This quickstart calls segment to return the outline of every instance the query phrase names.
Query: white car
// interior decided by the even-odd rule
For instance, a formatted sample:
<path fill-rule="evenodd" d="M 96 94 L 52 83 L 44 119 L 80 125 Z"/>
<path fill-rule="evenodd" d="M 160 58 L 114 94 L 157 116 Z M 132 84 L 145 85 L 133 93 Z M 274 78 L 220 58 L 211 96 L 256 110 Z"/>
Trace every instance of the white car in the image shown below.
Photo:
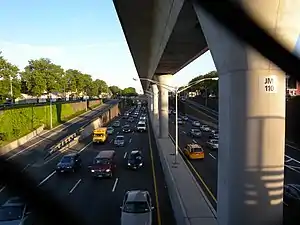
<path fill-rule="evenodd" d="M 178 125 L 183 125 L 184 123 L 184 121 L 180 118 L 178 118 L 177 123 L 178 121 Z"/>
<path fill-rule="evenodd" d="M 209 140 L 208 140 L 206 144 L 207 144 L 208 148 L 212 149 L 213 150 L 217 150 L 218 148 L 218 140 L 216 139 L 211 139 Z"/>
<path fill-rule="evenodd" d="M 114 141 L 114 145 L 123 147 L 125 144 L 125 137 L 123 135 L 120 135 L 116 136 L 116 137 Z"/>
<path fill-rule="evenodd" d="M 211 130 L 209 126 L 207 125 L 202 125 L 200 128 L 201 130 L 205 132 L 209 132 Z"/>
<path fill-rule="evenodd" d="M 187 121 L 188 121 L 189 118 L 186 116 L 182 116 L 182 120 Z"/>
<path fill-rule="evenodd" d="M 202 124 L 198 121 L 193 121 L 192 125 L 198 127 L 202 126 L 200 125 Z"/>
<path fill-rule="evenodd" d="M 121 225 L 152 225 L 152 212 L 154 209 L 149 192 L 147 191 L 139 190 L 136 190 L 132 191 L 128 191 L 126 192 L 123 200 L 123 205 L 119 208 L 121 208 Z"/>

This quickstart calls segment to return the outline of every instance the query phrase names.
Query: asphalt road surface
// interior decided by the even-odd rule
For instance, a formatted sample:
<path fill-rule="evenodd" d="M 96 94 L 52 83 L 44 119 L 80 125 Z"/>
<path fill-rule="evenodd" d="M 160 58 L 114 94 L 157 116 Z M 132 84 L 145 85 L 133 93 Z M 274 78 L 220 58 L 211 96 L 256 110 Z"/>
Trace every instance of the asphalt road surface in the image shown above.
<path fill-rule="evenodd" d="M 78 144 L 68 151 L 47 160 L 42 164 L 33 164 L 27 167 L 25 165 L 24 170 L 33 177 L 42 189 L 49 191 L 54 194 L 57 199 L 76 214 L 86 221 L 87 225 L 116 225 L 120 224 L 120 209 L 125 191 L 134 189 L 144 189 L 150 192 L 155 209 L 153 212 L 153 225 L 170 224 L 175 224 L 173 214 L 164 180 L 163 172 L 160 163 L 152 131 L 145 133 L 139 133 L 133 132 L 124 135 L 126 139 L 126 145 L 123 147 L 116 147 L 112 144 L 115 136 L 122 133 L 121 127 L 116 129 L 113 135 L 110 135 L 108 141 L 104 144 L 93 144 L 90 137 L 83 142 Z M 101 150 L 110 150 L 112 149 L 116 150 L 116 159 L 117 167 L 115 175 L 112 179 L 93 179 L 87 168 L 95 157 Z M 82 160 L 82 168 L 77 172 L 73 174 L 64 174 L 63 176 L 56 174 L 55 169 L 56 165 L 62 156 L 74 151 L 80 153 Z M 137 171 L 131 171 L 126 168 L 126 155 L 135 148 L 141 149 L 144 155 L 144 167 Z M 8 193 L 5 189 L 0 192 L 0 203 L 3 203 L 7 198 Z M 26 157 L 23 161 L 23 165 L 30 164 L 30 158 Z M 126 123 L 124 119 L 120 119 L 122 126 Z M 133 127 L 137 123 L 132 123 Z"/>
<path fill-rule="evenodd" d="M 213 118 L 209 122 L 218 122 L 212 114 L 208 114 L 205 110 L 205 115 L 201 116 L 201 113 L 195 115 L 189 116 L 189 121 L 183 125 L 179 125 L 179 146 L 182 150 L 187 143 L 197 143 L 201 145 L 204 149 L 205 153 L 205 159 L 202 161 L 193 160 L 195 161 L 189 161 L 190 168 L 196 178 L 214 207 L 216 210 L 217 200 L 217 182 L 218 170 L 217 166 L 218 162 L 218 151 L 211 150 L 207 148 L 205 144 L 208 139 L 208 134 L 203 133 L 203 137 L 199 138 L 192 138 L 187 135 L 189 130 L 192 128 L 192 122 L 197 118 L 203 120 L 207 120 L 207 114 Z M 300 184 L 300 150 L 295 147 L 290 145 L 286 145 L 285 162 L 285 183 L 293 183 Z M 295 209 L 285 205 L 284 210 L 284 225 L 294 225 L 298 224 L 300 218 L 299 213 L 295 212 Z M 175 139 L 175 116 L 171 114 L 169 121 L 169 131 L 172 138 Z"/>
<path fill-rule="evenodd" d="M 45 155 L 45 151 L 56 143 L 60 140 L 74 132 L 81 127 L 98 116 L 109 107 L 114 104 L 116 104 L 118 100 L 112 100 L 98 107 L 91 110 L 86 113 L 72 119 L 58 126 L 51 130 L 45 130 L 39 135 L 29 141 L 23 145 L 9 152 L 4 156 L 8 158 L 8 160 L 12 160 L 19 163 L 24 167 L 28 165 L 23 165 L 23 162 L 26 161 L 26 163 L 31 164 L 35 162 L 39 158 Z"/>

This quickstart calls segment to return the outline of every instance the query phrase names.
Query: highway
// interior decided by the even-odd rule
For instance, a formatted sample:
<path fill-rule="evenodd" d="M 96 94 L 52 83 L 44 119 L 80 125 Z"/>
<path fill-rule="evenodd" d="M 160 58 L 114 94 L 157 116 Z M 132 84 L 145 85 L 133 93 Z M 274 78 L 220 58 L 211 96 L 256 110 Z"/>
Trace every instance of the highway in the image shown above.
<path fill-rule="evenodd" d="M 202 161 L 197 160 L 191 161 L 187 160 L 189 166 L 192 172 L 199 183 L 199 184 L 203 189 L 211 203 L 216 210 L 217 200 L 217 196 L 218 156 L 218 152 L 209 150 L 205 145 L 205 143 L 208 139 L 208 134 L 203 133 L 203 137 L 199 138 L 192 138 L 187 135 L 189 130 L 192 128 L 192 123 L 195 119 L 204 120 L 208 121 L 208 116 L 212 118 L 207 122 L 212 122 L 217 123 L 216 117 L 211 114 L 208 114 L 205 110 L 205 114 L 201 109 L 197 115 L 189 115 L 189 121 L 183 125 L 179 125 L 179 146 L 182 150 L 186 144 L 191 143 L 198 143 L 204 148 L 205 154 L 205 159 Z M 286 145 L 285 170 L 285 183 L 300 183 L 300 150 L 290 145 Z M 294 210 L 285 205 L 284 209 L 285 213 L 285 224 L 291 225 L 296 223 Z M 170 114 L 169 125 L 169 131 L 171 138 L 175 139 L 175 116 Z M 298 221 L 300 216 L 297 214 Z M 294 219 L 290 220 L 291 216 Z"/>
<path fill-rule="evenodd" d="M 150 192 L 155 208 L 153 215 L 153 225 L 170 224 L 175 224 L 168 194 L 165 185 L 163 172 L 161 167 L 157 150 L 152 131 L 145 133 L 136 133 L 136 132 L 125 134 L 126 144 L 124 147 L 116 147 L 112 144 L 115 136 L 122 133 L 121 127 L 115 129 L 114 134 L 109 137 L 107 143 L 103 144 L 93 144 L 90 137 L 83 142 L 78 144 L 71 149 L 63 153 L 59 156 L 46 161 L 42 164 L 32 164 L 24 169 L 30 174 L 43 190 L 49 191 L 55 195 L 58 200 L 75 213 L 83 218 L 88 225 L 111 224 L 116 225 L 120 224 L 120 208 L 124 194 L 127 190 L 138 189 L 145 189 Z M 112 179 L 94 180 L 88 170 L 88 167 L 91 163 L 94 157 L 102 150 L 110 150 L 113 149 L 117 151 L 116 160 L 117 168 L 116 173 Z M 57 175 L 55 171 L 56 165 L 62 156 L 70 152 L 80 152 L 82 163 L 82 168 L 74 174 Z M 144 167 L 137 171 L 132 171 L 127 169 L 125 156 L 134 148 L 140 148 L 144 155 Z M 7 198 L 8 193 L 4 190 L 0 192 L 0 203 L 3 203 Z M 24 165 L 32 163 L 30 157 L 26 157 L 18 156 Z M 125 124 L 126 119 L 120 119 L 122 125 Z M 132 126 L 136 125 L 133 122 Z"/>
<path fill-rule="evenodd" d="M 116 104 L 118 100 L 112 100 L 102 105 L 76 117 L 56 127 L 51 130 L 45 130 L 37 136 L 32 139 L 23 145 L 5 154 L 8 160 L 13 160 L 19 163 L 25 167 L 35 162 L 40 157 L 45 155 L 45 150 L 49 149 L 52 146 L 58 141 L 62 139 L 72 133 L 98 116 L 104 111 L 111 105 Z M 25 158 L 29 158 L 25 160 L 29 164 L 23 164 Z"/>

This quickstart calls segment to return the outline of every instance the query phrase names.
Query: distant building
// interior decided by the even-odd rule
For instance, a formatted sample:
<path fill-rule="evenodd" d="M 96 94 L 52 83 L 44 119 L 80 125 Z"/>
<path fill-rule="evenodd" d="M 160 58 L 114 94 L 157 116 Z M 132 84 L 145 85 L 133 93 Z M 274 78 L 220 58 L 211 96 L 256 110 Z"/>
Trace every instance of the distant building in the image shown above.
<path fill-rule="evenodd" d="M 300 82 L 299 82 L 295 79 L 289 76 L 286 76 L 286 94 L 292 96 L 296 96 L 300 95 Z"/>

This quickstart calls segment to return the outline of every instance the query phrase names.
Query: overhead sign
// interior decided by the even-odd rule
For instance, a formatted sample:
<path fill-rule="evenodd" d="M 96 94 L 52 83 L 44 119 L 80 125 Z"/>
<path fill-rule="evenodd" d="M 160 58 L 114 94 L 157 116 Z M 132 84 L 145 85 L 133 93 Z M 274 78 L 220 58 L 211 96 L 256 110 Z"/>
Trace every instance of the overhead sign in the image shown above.
<path fill-rule="evenodd" d="M 278 81 L 277 76 L 273 75 L 268 75 L 270 76 L 266 76 L 262 77 L 265 79 L 262 80 L 263 84 L 262 87 L 263 85 L 263 92 L 268 93 L 277 93 L 278 85 Z"/>

